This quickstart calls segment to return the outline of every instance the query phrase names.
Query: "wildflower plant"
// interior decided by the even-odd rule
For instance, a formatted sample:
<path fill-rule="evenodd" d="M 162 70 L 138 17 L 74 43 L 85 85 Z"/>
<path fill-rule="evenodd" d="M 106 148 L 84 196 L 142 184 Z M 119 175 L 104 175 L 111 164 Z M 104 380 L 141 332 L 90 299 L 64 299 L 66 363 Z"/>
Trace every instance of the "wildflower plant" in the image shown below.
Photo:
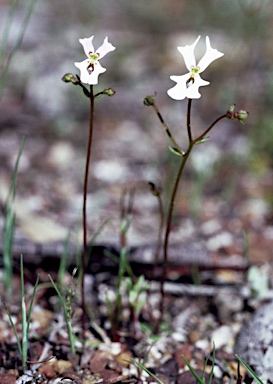
<path fill-rule="evenodd" d="M 87 252 L 87 217 L 86 213 L 87 201 L 87 191 L 92 143 L 95 107 L 95 99 L 103 95 L 112 96 L 116 93 L 111 88 L 107 88 L 100 92 L 94 94 L 94 85 L 98 84 L 98 76 L 107 70 L 101 66 L 100 61 L 106 54 L 116 49 L 112 44 L 108 42 L 108 37 L 105 38 L 103 44 L 96 50 L 94 49 L 93 40 L 94 36 L 88 37 L 90 38 L 78 39 L 82 45 L 87 58 L 80 62 L 75 62 L 74 64 L 80 71 L 80 76 L 69 73 L 63 76 L 62 80 L 65 82 L 69 82 L 75 85 L 78 85 L 82 88 L 84 95 L 88 97 L 90 104 L 89 134 L 88 139 L 86 160 L 83 193 L 83 219 L 82 223 L 83 229 L 83 246 L 81 262 L 81 282 L 82 318 L 82 324 L 83 340 L 84 338 L 85 308 L 85 291 L 84 286 Z M 84 85 L 85 84 L 89 84 L 89 89 Z"/>
<path fill-rule="evenodd" d="M 170 141 L 170 149 L 178 158 L 180 162 L 171 193 L 169 204 L 166 216 L 164 215 L 160 192 L 153 182 L 149 183 L 152 193 L 159 198 L 159 203 L 161 215 L 161 222 L 159 230 L 158 248 L 155 257 L 155 266 L 158 262 L 159 248 L 163 247 L 163 269 L 160 288 L 162 299 L 160 303 L 161 318 L 156 326 L 158 330 L 164 311 L 164 283 L 166 279 L 168 258 L 168 248 L 175 200 L 180 180 L 190 155 L 195 146 L 208 140 L 209 133 L 223 118 L 236 119 L 243 124 L 249 114 L 243 110 L 235 111 L 235 105 L 231 106 L 228 110 L 213 121 L 202 133 L 195 137 L 191 125 L 191 109 L 193 99 L 199 99 L 201 95 L 199 88 L 211 84 L 200 76 L 211 63 L 223 56 L 221 52 L 211 46 L 210 39 L 206 36 L 206 51 L 202 58 L 197 62 L 194 52 L 197 44 L 200 39 L 200 35 L 193 44 L 177 48 L 183 57 L 188 72 L 183 75 L 169 77 L 177 84 L 168 90 L 168 95 L 175 100 L 181 100 L 188 99 L 188 104 L 186 120 L 186 127 L 188 142 L 182 145 L 173 136 L 168 126 L 165 122 L 156 103 L 156 95 L 148 96 L 144 99 L 144 105 L 153 107 Z M 95 100 L 103 95 L 113 96 L 116 92 L 109 87 L 95 94 L 94 86 L 98 84 L 100 75 L 107 70 L 101 65 L 101 61 L 107 54 L 115 49 L 106 36 L 100 48 L 95 49 L 93 43 L 94 36 L 80 40 L 86 56 L 84 60 L 73 63 L 80 71 L 80 75 L 67 74 L 63 76 L 63 81 L 69 82 L 82 88 L 84 95 L 88 97 L 90 105 L 89 131 L 87 149 L 83 193 L 83 217 L 82 221 L 83 233 L 83 247 L 79 269 L 80 273 L 82 310 L 82 329 L 84 342 L 85 309 L 85 294 L 84 283 L 87 258 L 87 219 L 86 215 L 87 193 L 94 121 L 94 114 Z M 128 259 L 127 234 L 130 222 L 132 203 L 132 194 L 129 199 L 128 210 L 122 209 L 120 235 L 120 244 L 121 248 L 119 262 L 119 267 L 116 302 L 112 310 L 112 335 L 114 340 L 118 334 L 118 326 L 121 313 L 121 292 L 122 282 L 128 269 Z M 127 281 L 127 288 L 130 296 L 135 298 L 136 302 L 130 302 L 137 316 L 143 305 L 138 299 L 140 294 L 148 289 L 141 279 L 135 284 L 132 275 L 128 273 L 130 277 Z M 161 246 L 161 235 L 163 231 L 163 241 Z"/>
<path fill-rule="evenodd" d="M 168 95 L 175 100 L 182 100 L 187 98 L 188 102 L 186 122 L 186 128 L 188 139 L 187 148 L 183 144 L 183 148 L 173 136 L 170 129 L 163 118 L 156 103 L 156 95 L 148 96 L 144 99 L 144 105 L 152 107 L 157 115 L 169 139 L 171 144 L 169 148 L 180 160 L 180 164 L 171 192 L 169 204 L 165 221 L 165 227 L 163 243 L 163 270 L 161 278 L 161 300 L 160 304 L 161 322 L 164 311 L 164 283 L 166 279 L 168 258 L 168 252 L 169 238 L 171 230 L 173 213 L 175 200 L 180 180 L 190 155 L 193 149 L 197 144 L 201 144 L 208 140 L 208 134 L 220 121 L 226 118 L 233 120 L 236 119 L 243 125 L 249 113 L 243 110 L 235 111 L 235 105 L 230 106 L 226 112 L 217 118 L 205 129 L 201 135 L 194 137 L 192 130 L 191 119 L 191 109 L 193 99 L 199 99 L 201 95 L 198 88 L 211 84 L 207 81 L 202 79 L 200 75 L 213 61 L 223 56 L 223 53 L 211 47 L 210 41 L 209 37 L 206 37 L 206 52 L 197 65 L 194 53 L 195 48 L 200 38 L 200 35 L 192 45 L 187 45 L 184 47 L 178 47 L 179 52 L 182 54 L 188 73 L 181 76 L 171 76 L 170 78 L 178 84 L 167 91 Z"/>

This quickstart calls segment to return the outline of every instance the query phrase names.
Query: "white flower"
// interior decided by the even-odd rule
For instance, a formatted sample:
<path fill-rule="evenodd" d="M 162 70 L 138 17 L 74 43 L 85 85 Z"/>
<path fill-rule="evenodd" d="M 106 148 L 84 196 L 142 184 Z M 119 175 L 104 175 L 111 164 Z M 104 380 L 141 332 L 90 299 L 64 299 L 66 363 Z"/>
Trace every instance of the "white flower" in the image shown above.
<path fill-rule="evenodd" d="M 194 54 L 194 50 L 200 38 L 200 35 L 192 45 L 187 45 L 184 47 L 177 47 L 179 51 L 183 56 L 186 66 L 190 73 L 180 76 L 171 76 L 170 78 L 177 83 L 174 87 L 168 90 L 168 95 L 172 98 L 176 100 L 181 100 L 185 98 L 196 99 L 201 97 L 201 94 L 199 92 L 199 87 L 204 86 L 210 84 L 209 82 L 202 79 L 200 75 L 212 62 L 224 54 L 218 51 L 219 50 L 211 48 L 209 37 L 206 37 L 206 51 L 204 55 L 196 66 L 196 60 Z"/>
<path fill-rule="evenodd" d="M 93 42 L 94 35 L 89 38 L 79 39 L 79 40 L 83 47 L 85 53 L 88 58 L 81 62 L 75 62 L 74 64 L 80 71 L 80 78 L 82 83 L 86 83 L 92 85 L 98 84 L 98 76 L 106 71 L 106 69 L 102 67 L 100 63 L 100 59 L 104 57 L 107 53 L 116 49 L 112 44 L 108 42 L 108 37 L 105 38 L 103 43 L 95 52 Z"/>

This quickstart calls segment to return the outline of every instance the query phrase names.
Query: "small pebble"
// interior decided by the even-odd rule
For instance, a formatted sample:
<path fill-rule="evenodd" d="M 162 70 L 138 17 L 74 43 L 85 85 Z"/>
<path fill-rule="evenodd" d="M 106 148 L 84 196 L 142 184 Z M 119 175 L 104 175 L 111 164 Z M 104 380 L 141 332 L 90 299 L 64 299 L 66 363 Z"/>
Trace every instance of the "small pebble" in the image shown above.
<path fill-rule="evenodd" d="M 225 325 L 222 326 L 214 331 L 213 332 L 211 336 L 211 340 L 214 345 L 216 350 L 219 348 L 228 344 L 233 335 L 233 334 L 229 326 Z"/>

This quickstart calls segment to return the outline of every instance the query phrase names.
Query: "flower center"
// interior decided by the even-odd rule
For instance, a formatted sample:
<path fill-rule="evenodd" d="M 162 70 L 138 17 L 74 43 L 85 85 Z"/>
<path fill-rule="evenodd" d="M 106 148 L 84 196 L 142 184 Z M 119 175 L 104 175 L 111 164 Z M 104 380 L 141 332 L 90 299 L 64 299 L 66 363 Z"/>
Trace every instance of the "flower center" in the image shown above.
<path fill-rule="evenodd" d="M 90 73 L 92 73 L 93 72 L 95 63 L 99 60 L 99 54 L 97 53 L 89 52 L 89 63 L 87 67 L 87 71 Z"/>
<path fill-rule="evenodd" d="M 190 73 L 190 77 L 187 82 L 187 87 L 188 87 L 192 84 L 194 83 L 196 75 L 198 75 L 200 72 L 200 68 L 196 66 L 192 66 L 191 69 Z"/>
<path fill-rule="evenodd" d="M 194 65 L 191 69 L 191 72 L 192 76 L 196 76 L 195 75 L 200 73 L 200 68 L 196 66 L 195 68 Z"/>

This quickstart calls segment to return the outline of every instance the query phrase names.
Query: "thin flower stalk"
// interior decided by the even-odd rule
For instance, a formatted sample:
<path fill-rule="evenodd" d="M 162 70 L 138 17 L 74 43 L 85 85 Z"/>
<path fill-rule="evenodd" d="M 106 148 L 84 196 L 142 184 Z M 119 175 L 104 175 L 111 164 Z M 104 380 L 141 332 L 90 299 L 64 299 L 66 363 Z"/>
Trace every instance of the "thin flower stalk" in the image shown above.
<path fill-rule="evenodd" d="M 159 224 L 158 235 L 155 252 L 153 268 L 152 274 L 154 281 L 156 277 L 156 270 L 158 266 L 159 261 L 159 257 L 162 244 L 162 237 L 164 226 L 164 207 L 160 189 L 156 187 L 155 183 L 149 182 L 150 192 L 151 190 L 152 195 L 156 197 L 158 202 L 159 216 Z M 148 290 L 148 296 L 150 292 Z"/>
<path fill-rule="evenodd" d="M 173 146 L 176 150 L 182 154 L 184 154 L 184 152 L 180 146 L 174 138 L 169 128 L 165 122 L 162 116 L 155 103 L 152 106 L 157 115 L 171 142 Z"/>
<path fill-rule="evenodd" d="M 84 348 L 85 335 L 84 335 L 86 311 L 85 288 L 85 279 L 87 256 L 87 196 L 89 173 L 91 155 L 92 141 L 94 122 L 94 104 L 95 98 L 99 97 L 104 94 L 112 96 L 116 93 L 110 87 L 94 95 L 93 85 L 98 84 L 99 75 L 105 72 L 105 68 L 101 66 L 100 61 L 106 54 L 116 49 L 112 44 L 108 42 L 108 37 L 105 38 L 103 43 L 95 52 L 93 41 L 94 36 L 88 37 L 90 38 L 79 39 L 79 41 L 82 45 L 87 58 L 80 62 L 74 62 L 74 64 L 80 71 L 80 76 L 75 76 L 69 73 L 65 74 L 62 79 L 65 82 L 70 82 L 75 85 L 79 85 L 82 89 L 84 94 L 89 98 L 90 108 L 89 130 L 86 159 L 83 192 L 83 208 L 82 213 L 83 241 L 83 245 L 80 270 L 81 286 L 82 328 L 82 332 L 83 350 Z M 82 84 L 90 84 L 90 91 Z"/>
<path fill-rule="evenodd" d="M 160 303 L 160 310 L 161 316 L 163 316 L 164 310 L 165 297 L 164 290 L 164 283 L 166 279 L 168 260 L 168 252 L 169 238 L 171 230 L 173 213 L 174 205 L 177 192 L 179 184 L 181 178 L 187 162 L 193 148 L 195 144 L 198 144 L 217 123 L 224 118 L 228 117 L 228 112 L 222 115 L 218 118 L 199 136 L 195 139 L 192 138 L 191 123 L 191 109 L 192 101 L 190 98 L 188 101 L 187 119 L 187 123 L 188 141 L 189 139 L 188 147 L 185 153 L 182 157 L 179 169 L 175 179 L 174 185 L 171 194 L 169 206 L 167 213 L 166 222 L 166 226 L 164 238 L 163 251 L 163 271 L 161 279 L 161 284 L 160 288 L 162 299 Z"/>
<path fill-rule="evenodd" d="M 93 85 L 90 85 L 90 114 L 89 127 L 89 131 L 86 160 L 84 181 L 83 194 L 83 245 L 81 265 L 81 293 L 82 303 L 81 303 L 83 315 L 82 316 L 82 331 L 84 336 L 85 320 L 85 276 L 86 270 L 87 248 L 87 200 L 88 180 L 90 163 L 91 155 L 92 142 L 94 121 L 94 102 Z"/>

